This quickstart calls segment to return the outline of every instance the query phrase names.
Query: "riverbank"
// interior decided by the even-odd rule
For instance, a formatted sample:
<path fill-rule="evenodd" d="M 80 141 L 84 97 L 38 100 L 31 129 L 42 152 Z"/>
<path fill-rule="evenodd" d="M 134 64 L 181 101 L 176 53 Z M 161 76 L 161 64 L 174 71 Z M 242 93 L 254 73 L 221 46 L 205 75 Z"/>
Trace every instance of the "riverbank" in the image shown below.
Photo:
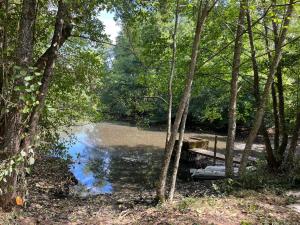
<path fill-rule="evenodd" d="M 225 185 L 223 181 L 195 181 L 179 177 L 175 195 L 174 204 L 156 205 L 155 198 L 155 188 L 159 173 L 165 139 L 165 132 L 151 129 L 142 129 L 126 124 L 101 123 L 75 127 L 71 130 L 78 138 L 67 149 L 71 156 L 69 160 L 58 158 L 42 156 L 38 157 L 28 178 L 28 184 L 29 196 L 24 207 L 16 208 L 13 213 L 0 213 L 0 224 L 18 224 L 22 225 L 43 224 L 65 224 L 69 225 L 90 224 L 134 224 L 138 225 L 161 224 L 257 224 L 265 223 L 296 224 L 300 221 L 300 215 L 286 206 L 296 202 L 295 198 L 287 196 L 283 189 L 267 189 L 259 188 L 258 191 L 251 191 L 233 187 L 229 184 Z M 213 145 L 214 135 L 188 132 L 185 137 L 198 135 L 210 140 L 210 149 Z M 220 136 L 218 150 L 222 151 L 226 138 Z M 240 142 L 236 146 L 244 143 Z M 256 149 L 258 153 L 261 149 Z"/>
<path fill-rule="evenodd" d="M 249 191 L 245 190 L 241 191 L 233 192 L 229 195 L 221 194 L 212 186 L 210 182 L 179 182 L 174 205 L 156 206 L 154 200 L 154 191 L 126 192 L 118 192 L 111 194 L 100 195 L 84 197 L 80 197 L 69 191 L 76 182 L 68 169 L 68 162 L 57 158 L 39 158 L 34 166 L 31 174 L 28 178 L 29 196 L 26 207 L 22 208 L 16 208 L 14 212 L 8 214 L 0 213 L 0 224 L 18 224 L 22 225 L 43 224 L 52 224 L 56 225 L 61 224 L 71 225 L 88 224 L 103 224 L 107 225 L 112 224 L 135 224 L 139 225 L 158 224 L 230 224 L 260 224 L 264 223 L 271 224 L 299 224 L 300 219 L 300 215 L 285 206 L 295 201 L 283 193 L 278 193 L 270 191 Z M 63 193 L 63 189 L 68 192 Z"/>

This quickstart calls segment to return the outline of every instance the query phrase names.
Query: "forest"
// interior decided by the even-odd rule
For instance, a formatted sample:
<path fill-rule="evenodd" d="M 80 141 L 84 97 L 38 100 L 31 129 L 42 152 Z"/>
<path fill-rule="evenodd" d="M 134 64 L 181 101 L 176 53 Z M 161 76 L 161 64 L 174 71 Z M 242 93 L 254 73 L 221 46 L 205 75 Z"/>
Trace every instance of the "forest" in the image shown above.
<path fill-rule="evenodd" d="M 300 224 L 300 148 L 299 144 L 300 112 L 300 0 L 88 0 L 0 0 L 0 224 L 245 224 Z M 107 31 L 112 29 L 117 35 L 114 39 Z M 107 15 L 112 22 L 108 25 L 104 23 Z"/>

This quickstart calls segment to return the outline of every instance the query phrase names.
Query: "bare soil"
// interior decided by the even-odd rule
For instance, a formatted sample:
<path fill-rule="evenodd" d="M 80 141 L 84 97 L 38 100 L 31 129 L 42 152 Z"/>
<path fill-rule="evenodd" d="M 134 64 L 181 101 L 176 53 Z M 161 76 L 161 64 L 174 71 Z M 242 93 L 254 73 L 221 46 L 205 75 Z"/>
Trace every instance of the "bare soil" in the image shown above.
<path fill-rule="evenodd" d="M 283 195 L 265 191 L 260 192 L 248 191 L 239 191 L 228 196 L 217 194 L 212 188 L 210 182 L 195 182 L 179 183 L 174 204 L 167 204 L 159 207 L 155 204 L 153 191 L 116 193 L 109 195 L 101 195 L 85 197 L 79 197 L 65 191 L 76 182 L 68 171 L 67 161 L 56 158 L 40 158 L 34 166 L 32 174 L 28 178 L 28 185 L 30 194 L 25 207 L 16 207 L 13 213 L 8 213 L 0 212 L 0 224 L 28 225 L 39 224 L 47 225 L 52 224 L 58 225 L 61 224 L 71 225 L 88 224 L 103 224 L 107 225 L 112 224 L 135 224 L 139 225 L 158 224 L 239 224 L 299 224 L 300 218 L 300 214 L 286 207 L 291 201 L 290 197 Z"/>

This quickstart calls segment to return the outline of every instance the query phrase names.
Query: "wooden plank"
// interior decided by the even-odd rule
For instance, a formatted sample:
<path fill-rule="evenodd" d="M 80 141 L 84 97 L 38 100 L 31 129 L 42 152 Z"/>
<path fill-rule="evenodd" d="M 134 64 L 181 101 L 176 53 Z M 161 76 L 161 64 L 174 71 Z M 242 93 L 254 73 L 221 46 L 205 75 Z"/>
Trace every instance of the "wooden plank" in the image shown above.
<path fill-rule="evenodd" d="M 225 178 L 225 166 L 208 166 L 204 169 L 190 169 L 191 176 L 194 177 L 205 179 L 216 179 Z M 238 168 L 236 167 L 234 167 L 234 176 L 237 176 L 238 174 Z"/>
<path fill-rule="evenodd" d="M 215 153 L 209 150 L 198 148 L 191 148 L 193 149 L 189 149 L 187 150 L 210 158 L 214 158 L 214 157 L 219 160 L 225 161 L 225 155 L 220 153 L 213 154 Z M 233 162 L 239 164 L 241 160 L 240 158 L 234 157 L 233 160 Z"/>

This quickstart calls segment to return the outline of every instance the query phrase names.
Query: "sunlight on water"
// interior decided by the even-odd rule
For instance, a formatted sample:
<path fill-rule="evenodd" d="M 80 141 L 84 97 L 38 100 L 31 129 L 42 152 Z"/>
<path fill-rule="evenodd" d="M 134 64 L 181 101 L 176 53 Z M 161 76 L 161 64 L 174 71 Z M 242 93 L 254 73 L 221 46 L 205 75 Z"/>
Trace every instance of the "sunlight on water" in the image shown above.
<path fill-rule="evenodd" d="M 110 160 L 110 154 L 108 150 L 99 149 L 95 146 L 90 145 L 85 141 L 89 139 L 88 138 L 87 134 L 83 133 L 78 133 L 76 136 L 76 143 L 69 148 L 69 153 L 74 163 L 70 167 L 71 171 L 79 182 L 82 189 L 84 186 L 87 191 L 91 194 L 107 193 L 111 193 L 113 189 L 111 184 L 108 180 L 107 175 L 109 169 L 108 167 Z M 96 175 L 90 167 L 89 169 L 90 165 L 99 162 L 99 168 L 101 165 L 102 173 L 100 178 L 98 173 Z"/>
<path fill-rule="evenodd" d="M 75 193 L 82 195 L 86 195 L 105 194 L 120 191 L 147 188 L 154 188 L 155 179 L 157 179 L 163 151 L 147 149 L 117 149 L 104 147 L 101 143 L 100 133 L 96 134 L 100 130 L 94 129 L 97 125 L 92 126 L 94 127 L 89 126 L 89 130 L 84 127 L 75 133 L 75 142 L 69 146 L 68 151 L 73 163 L 70 166 L 70 170 L 79 182 L 74 188 Z M 97 135 L 97 141 L 94 140 Z"/>

